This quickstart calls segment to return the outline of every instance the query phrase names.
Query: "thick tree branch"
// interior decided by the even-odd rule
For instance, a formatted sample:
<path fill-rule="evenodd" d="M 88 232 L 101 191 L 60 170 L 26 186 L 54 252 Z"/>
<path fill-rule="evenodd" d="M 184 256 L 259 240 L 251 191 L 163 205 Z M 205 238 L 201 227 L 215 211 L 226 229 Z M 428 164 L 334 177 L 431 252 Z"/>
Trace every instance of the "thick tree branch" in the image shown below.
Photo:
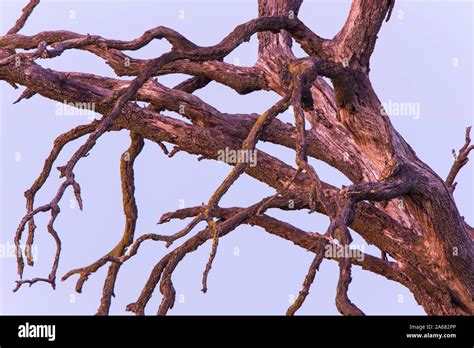
<path fill-rule="evenodd" d="M 333 39 L 336 48 L 338 61 L 346 60 L 350 64 L 354 66 L 368 71 L 370 58 L 375 46 L 378 34 L 384 19 L 388 18 L 388 14 L 392 11 L 395 0 L 353 0 L 349 15 L 342 29 Z"/>

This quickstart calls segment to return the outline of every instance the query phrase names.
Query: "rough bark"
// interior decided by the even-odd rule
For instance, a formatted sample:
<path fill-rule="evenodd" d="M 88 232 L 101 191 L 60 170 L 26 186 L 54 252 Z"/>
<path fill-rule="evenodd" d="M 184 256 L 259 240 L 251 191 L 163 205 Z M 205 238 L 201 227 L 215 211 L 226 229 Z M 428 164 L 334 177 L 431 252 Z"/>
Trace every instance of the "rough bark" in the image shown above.
<path fill-rule="evenodd" d="M 21 85 L 26 88 L 16 102 L 38 95 L 57 101 L 93 103 L 103 119 L 74 129 L 58 137 L 39 177 L 26 193 L 26 213 L 16 232 L 15 242 L 18 246 L 28 224 L 27 247 L 32 245 L 35 233 L 34 215 L 43 212 L 52 214 L 47 229 L 56 242 L 57 250 L 51 273 L 47 278 L 21 279 L 25 265 L 22 253 L 18 252 L 18 270 L 20 277 L 15 291 L 24 283 L 49 282 L 54 288 L 61 249 L 59 234 L 53 224 L 60 214 L 59 204 L 66 189 L 71 186 L 82 208 L 81 189 L 74 177 L 74 166 L 93 149 L 97 139 L 108 131 L 130 131 L 131 144 L 121 161 L 122 188 L 126 221 L 123 237 L 115 248 L 88 266 L 70 271 L 62 279 L 79 274 L 76 290 L 80 292 L 84 283 L 93 272 L 110 263 L 98 314 L 108 314 L 116 278 L 127 260 L 137 254 L 141 243 L 150 240 L 166 242 L 168 246 L 189 235 L 200 221 L 207 221 L 208 226 L 165 255 L 154 268 L 138 299 L 126 309 L 142 315 L 157 285 L 164 296 L 157 314 L 165 314 L 173 307 L 175 294 L 172 278 L 173 270 L 185 256 L 209 240 L 213 240 L 211 255 L 203 273 L 203 291 L 207 290 L 207 280 L 217 254 L 218 240 L 242 224 L 256 225 L 316 254 L 297 300 L 287 311 L 291 316 L 303 304 L 320 265 L 327 258 L 338 262 L 340 271 L 335 299 L 337 310 L 346 315 L 365 314 L 349 299 L 348 292 L 353 264 L 408 287 L 428 315 L 474 315 L 474 257 L 472 229 L 459 213 L 452 195 L 457 174 L 467 162 L 471 149 L 469 131 L 446 181 L 420 160 L 389 121 L 370 82 L 370 60 L 380 28 L 393 9 L 394 0 L 354 0 L 346 22 L 333 39 L 322 39 L 297 18 L 302 0 L 258 0 L 258 18 L 240 25 L 215 46 L 201 48 L 170 28 L 158 27 L 129 42 L 63 31 L 48 31 L 29 36 L 18 34 L 39 0 L 29 2 L 17 23 L 0 40 L 0 79 L 14 86 Z M 157 142 L 170 158 L 179 150 L 215 161 L 221 149 L 254 150 L 259 140 L 295 149 L 295 168 L 259 150 L 257 167 L 237 163 L 206 205 L 165 214 L 159 223 L 175 219 L 193 218 L 188 225 L 173 235 L 146 234 L 134 239 L 137 207 L 134 196 L 133 162 L 140 152 L 145 140 Z M 192 93 L 215 80 L 243 94 L 259 90 L 271 90 L 281 95 L 281 100 L 262 115 L 224 114 Z M 43 68 L 35 61 L 55 57 L 70 49 L 85 50 L 105 60 L 119 76 L 134 76 L 128 81 L 83 73 L 61 72 Z M 246 208 L 222 208 L 218 202 L 243 172 L 275 189 L 275 195 Z M 329 216 L 330 222 L 325 234 L 309 233 L 264 214 L 269 209 L 307 209 Z M 50 175 L 55 161 L 65 144 L 85 136 L 89 136 L 66 164 L 58 168 L 64 181 L 50 202 L 35 208 L 35 196 Z M 351 229 L 396 261 L 365 255 L 362 261 L 349 257 L 333 257 L 325 252 L 336 238 L 342 247 L 351 244 Z M 222 61 L 224 57 L 255 33 L 259 36 L 259 61 L 252 67 L 238 67 Z M 321 181 L 307 157 L 316 158 L 334 167 L 351 180 L 353 185 L 339 189 Z M 151 60 L 134 59 L 123 52 L 138 50 L 156 39 L 167 39 L 173 50 Z M 161 85 L 154 77 L 171 73 L 183 73 L 194 76 L 172 89 Z M 278 114 L 291 105 L 295 112 L 295 127 L 277 120 Z M 292 41 L 298 42 L 308 56 L 297 60 L 292 52 Z M 181 112 L 190 124 L 165 115 L 167 111 Z M 163 142 L 175 144 L 174 150 L 168 152 Z M 135 101 L 148 102 L 148 107 L 140 107 Z M 27 249 L 27 265 L 34 266 Z M 332 79 L 332 88 L 322 77 Z M 312 126 L 305 131 L 305 121 Z"/>

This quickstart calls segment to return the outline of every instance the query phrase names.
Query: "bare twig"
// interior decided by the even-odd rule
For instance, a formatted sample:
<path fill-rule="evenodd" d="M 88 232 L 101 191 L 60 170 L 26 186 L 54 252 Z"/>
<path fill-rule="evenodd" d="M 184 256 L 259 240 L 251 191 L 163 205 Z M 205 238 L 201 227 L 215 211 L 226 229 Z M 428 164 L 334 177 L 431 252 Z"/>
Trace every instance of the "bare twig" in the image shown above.
<path fill-rule="evenodd" d="M 457 154 L 453 148 L 452 153 L 454 160 L 454 162 L 447 177 L 445 181 L 446 185 L 450 190 L 452 192 L 454 192 L 456 185 L 455 179 L 460 170 L 468 163 L 469 159 L 468 157 L 470 152 L 474 149 L 474 145 L 471 145 L 471 140 L 470 135 L 471 127 L 467 127 L 465 135 L 465 143 L 462 147 Z"/>
<path fill-rule="evenodd" d="M 310 287 L 314 280 L 316 273 L 319 269 L 320 265 L 323 260 L 324 256 L 324 249 L 327 242 L 319 242 L 315 252 L 316 252 L 316 255 L 312 262 L 310 266 L 307 274 L 303 283 L 303 287 L 299 294 L 292 305 L 288 309 L 286 314 L 291 316 L 295 314 L 297 310 L 301 307 L 305 300 L 309 292 Z"/>
<path fill-rule="evenodd" d="M 7 35 L 10 35 L 15 34 L 21 30 L 25 24 L 28 18 L 31 14 L 36 6 L 40 3 L 40 0 L 30 0 L 28 4 L 23 8 L 21 17 L 17 20 L 15 24 L 7 33 Z"/>

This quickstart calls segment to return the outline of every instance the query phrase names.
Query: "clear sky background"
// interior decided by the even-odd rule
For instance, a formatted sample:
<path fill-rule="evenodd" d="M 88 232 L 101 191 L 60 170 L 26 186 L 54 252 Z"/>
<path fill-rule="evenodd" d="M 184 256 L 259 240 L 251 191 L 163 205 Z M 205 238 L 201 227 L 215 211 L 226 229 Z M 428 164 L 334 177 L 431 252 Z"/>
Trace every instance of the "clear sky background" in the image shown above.
<path fill-rule="evenodd" d="M 398 0 L 391 21 L 383 25 L 371 64 L 371 79 L 382 103 L 415 103 L 419 108 L 419 114 L 391 116 L 392 122 L 421 158 L 444 178 L 452 163 L 451 149 L 463 146 L 465 127 L 473 123 L 473 1 L 416 1 Z M 176 269 L 173 279 L 177 294 L 176 305 L 168 314 L 284 314 L 292 298 L 297 295 L 313 255 L 256 227 L 242 226 L 220 240 L 217 256 L 209 277 L 207 295 L 201 292 L 201 278 L 210 250 L 209 242 L 185 258 Z M 20 33 L 33 34 L 41 31 L 61 29 L 125 40 L 136 38 L 148 29 L 161 25 L 175 29 L 199 45 L 216 44 L 237 25 L 257 16 L 257 0 L 211 1 L 156 0 L 146 1 L 66 1 L 43 0 Z M 62 239 L 63 249 L 58 278 L 71 269 L 88 265 L 109 251 L 121 237 L 124 221 L 122 210 L 119 171 L 120 154 L 129 146 L 128 132 L 112 132 L 103 136 L 87 158 L 80 160 L 75 172 L 83 190 L 84 211 L 80 211 L 73 201 L 72 192 L 67 191 L 61 205 L 62 211 L 55 225 Z M 37 177 L 56 137 L 75 126 L 89 122 L 86 116 L 58 116 L 56 103 L 39 96 L 12 105 L 23 89 L 14 91 L 7 83 L 0 82 L 0 245 L 4 248 L 12 244 L 15 230 L 25 211 L 24 192 Z M 204 203 L 231 169 L 228 165 L 211 161 L 198 162 L 195 156 L 179 153 L 172 159 L 166 158 L 156 144 L 147 142 L 135 166 L 139 217 L 136 233 L 173 233 L 185 224 L 182 220 L 157 227 L 156 222 L 164 212 L 178 209 L 181 199 L 187 207 Z M 11 293 L 17 276 L 15 257 L 0 257 L 0 314 L 93 314 L 98 308 L 106 267 L 92 275 L 80 295 L 74 292 L 76 276 L 58 284 L 56 291 L 43 282 Z M 423 314 L 410 292 L 400 285 L 354 267 L 349 296 L 366 314 Z M 167 251 L 163 244 L 149 241 L 141 246 L 140 253 L 124 265 L 119 275 L 111 310 L 111 314 L 126 314 L 124 306 L 136 300 L 153 266 Z M 242 97 L 227 87 L 212 83 L 195 94 L 223 112 L 241 113 L 262 112 L 279 99 L 273 92 L 256 92 Z M 330 38 L 343 26 L 351 1 L 305 0 L 301 8 L 300 18 L 319 35 Z M 338 314 L 334 301 L 338 270 L 336 262 L 324 261 L 300 314 Z M 42 66 L 62 71 L 85 72 L 114 77 L 113 71 L 100 59 L 91 54 L 79 51 L 67 51 L 59 58 L 38 61 Z M 36 219 L 38 260 L 34 268 L 26 268 L 25 277 L 45 277 L 49 273 L 55 250 L 54 243 L 46 229 L 48 215 L 41 215 Z M 272 189 L 244 175 L 222 200 L 222 206 L 247 206 L 273 193 Z M 469 222 L 473 223 L 473 167 L 471 162 L 459 175 L 455 196 L 459 209 Z M 325 232 L 328 221 L 324 216 L 303 212 L 271 212 L 276 216 L 309 231 Z M 26 1 L 0 0 L 0 28 L 2 35 L 13 25 Z M 238 48 L 225 59 L 229 62 L 251 67 L 256 60 L 258 43 L 255 35 L 251 41 Z M 346 178 L 324 163 L 312 161 L 323 180 L 337 186 L 349 183 Z M 156 41 L 139 52 L 129 52 L 132 57 L 149 58 L 156 57 L 169 49 L 168 43 Z M 60 182 L 55 170 L 36 200 L 37 205 L 49 202 Z M 294 163 L 294 151 L 267 143 L 257 146 L 289 163 Z M 54 166 L 63 165 L 85 138 L 68 145 Z M 147 307 L 146 314 L 155 314 L 161 299 L 158 289 Z M 380 255 L 375 247 L 365 245 L 362 239 L 354 233 L 355 245 L 374 255 Z M 174 75 L 158 79 L 171 87 L 183 80 L 184 76 Z M 290 113 L 280 116 L 284 121 L 291 121 Z M 302 51 L 295 46 L 295 54 L 302 56 Z"/>

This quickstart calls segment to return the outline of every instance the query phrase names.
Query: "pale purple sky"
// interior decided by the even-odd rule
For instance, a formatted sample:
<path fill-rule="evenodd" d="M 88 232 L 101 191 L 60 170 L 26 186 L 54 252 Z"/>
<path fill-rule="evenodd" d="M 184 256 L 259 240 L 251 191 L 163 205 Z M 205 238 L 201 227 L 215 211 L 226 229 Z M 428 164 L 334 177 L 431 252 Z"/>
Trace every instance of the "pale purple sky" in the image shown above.
<path fill-rule="evenodd" d="M 406 103 L 415 106 L 411 115 L 391 115 L 392 122 L 423 160 L 444 178 L 452 164 L 451 149 L 462 146 L 465 127 L 473 123 L 473 1 L 409 1 L 398 0 L 391 21 L 383 25 L 371 64 L 371 80 L 381 100 L 390 106 Z M 292 296 L 297 296 L 313 255 L 256 227 L 242 226 L 221 240 L 208 283 L 208 294 L 201 293 L 201 276 L 209 253 L 210 242 L 184 258 L 174 273 L 177 302 L 169 314 L 284 314 Z M 146 1 L 42 1 L 21 33 L 32 34 L 46 30 L 61 29 L 119 39 L 133 39 L 149 29 L 161 25 L 172 27 L 199 45 L 213 45 L 239 24 L 257 16 L 257 0 L 221 1 L 150 0 Z M 89 121 L 85 116 L 58 116 L 56 103 L 39 96 L 15 105 L 11 103 L 21 94 L 0 81 L 0 251 L 12 244 L 14 232 L 25 210 L 24 192 L 37 177 L 56 137 L 75 126 Z M 87 158 L 82 159 L 76 169 L 76 177 L 83 188 L 84 212 L 71 205 L 72 193 L 68 191 L 62 201 L 62 212 L 55 225 L 64 243 L 58 278 L 71 269 L 88 265 L 109 251 L 121 237 L 124 220 L 122 212 L 119 173 L 119 156 L 128 146 L 128 133 L 114 133 L 103 135 Z M 206 201 L 230 170 L 227 165 L 210 161 L 198 162 L 195 156 L 179 153 L 172 159 L 165 158 L 155 143 L 148 142 L 136 163 L 136 191 L 139 213 L 137 236 L 148 232 L 171 233 L 183 226 L 183 221 L 157 226 L 156 222 L 163 213 L 178 208 L 181 199 L 187 207 Z M 106 268 L 92 275 L 80 295 L 74 292 L 76 276 L 59 284 L 54 292 L 46 283 L 25 287 L 15 294 L 11 293 L 16 277 L 16 259 L 3 254 L 0 258 L 0 314 L 93 314 L 98 306 Z M 354 267 L 349 297 L 368 314 L 423 314 L 408 290 L 398 284 Z M 135 301 L 153 266 L 167 251 L 163 244 L 150 242 L 143 245 L 139 254 L 121 268 L 111 309 L 111 314 L 125 314 L 125 305 Z M 223 112 L 262 112 L 279 98 L 272 92 L 257 92 L 242 97 L 226 87 L 213 83 L 195 94 Z M 299 17 L 320 36 L 332 37 L 342 25 L 349 9 L 350 1 L 305 0 Z M 334 302 L 337 279 L 337 263 L 325 261 L 299 314 L 338 314 Z M 62 71 L 78 71 L 114 76 L 112 70 L 95 55 L 79 51 L 68 51 L 58 58 L 38 61 L 43 66 Z M 241 178 L 222 200 L 224 206 L 246 206 L 273 192 L 270 188 L 246 176 Z M 54 243 L 45 229 L 47 214 L 36 219 L 38 260 L 34 268 L 26 268 L 25 277 L 47 276 L 54 254 Z M 455 196 L 459 209 L 470 223 L 473 219 L 473 165 L 469 164 L 459 175 Z M 303 212 L 271 212 L 276 216 L 307 230 L 321 232 L 327 228 L 327 217 Z M 18 17 L 26 1 L 0 0 L 0 30 L 4 34 Z M 255 35 L 251 41 L 238 48 L 225 59 L 249 67 L 256 61 L 257 41 Z M 338 186 L 349 183 L 345 177 L 323 163 L 312 161 L 322 179 Z M 169 49 L 169 45 L 157 41 L 141 51 L 129 53 L 134 57 L 154 58 Z M 37 198 L 37 204 L 48 202 L 56 190 L 59 180 L 54 172 Z M 288 163 L 294 163 L 294 154 L 290 149 L 259 143 L 258 147 L 278 156 Z M 85 139 L 69 144 L 56 163 L 61 166 Z M 156 313 L 161 297 L 158 289 L 147 307 L 147 315 Z M 375 255 L 380 255 L 376 248 L 367 246 L 354 232 L 354 244 Z M 182 80 L 183 76 L 160 77 L 160 82 L 171 86 Z M 290 121 L 292 117 L 287 113 L 280 118 Z M 295 47 L 296 55 L 302 55 L 301 50 Z"/>

